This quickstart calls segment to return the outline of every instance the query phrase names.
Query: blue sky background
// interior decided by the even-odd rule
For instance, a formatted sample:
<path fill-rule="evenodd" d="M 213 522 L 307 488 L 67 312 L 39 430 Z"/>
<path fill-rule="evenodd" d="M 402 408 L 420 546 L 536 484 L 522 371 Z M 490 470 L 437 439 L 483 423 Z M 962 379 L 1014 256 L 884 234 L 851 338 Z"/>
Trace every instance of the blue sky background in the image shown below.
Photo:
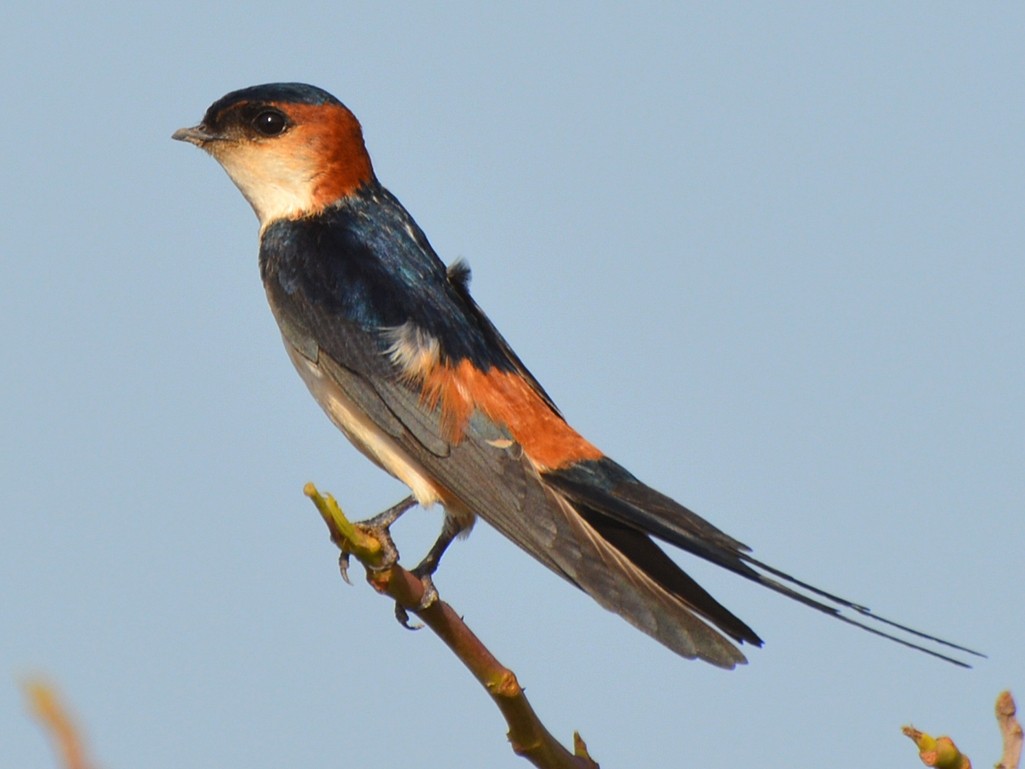
<path fill-rule="evenodd" d="M 49 746 L 26 714 L 18 680 L 38 670 L 53 679 L 73 704 L 104 767 L 517 767 L 492 704 L 432 635 L 401 630 L 388 605 L 359 580 L 351 589 L 338 580 L 334 549 L 301 486 L 311 479 L 361 517 L 400 498 L 402 488 L 359 456 L 324 418 L 287 362 L 259 283 L 255 217 L 214 161 L 168 137 L 228 90 L 265 81 L 304 80 L 331 90 L 360 116 L 379 177 L 410 209 L 445 260 L 469 259 L 477 298 L 579 430 L 638 475 L 754 547 L 758 557 L 896 618 L 989 652 L 991 658 L 967 673 L 852 630 L 700 563 L 686 567 L 768 641 L 735 673 L 681 660 L 592 603 L 482 525 L 447 555 L 438 588 L 519 678 L 551 730 L 565 740 L 578 728 L 603 766 L 919 766 L 901 724 L 953 734 L 980 767 L 999 758 L 991 703 L 1003 687 L 1025 696 L 1023 575 L 1025 246 L 1025 7 L 1008 3 L 795 4 L 451 5 L 181 3 L 17 4 L 5 11 L 0 54 L 7 132 L 0 149 L 0 320 L 5 328 L 0 423 L 0 763 L 13 767 L 54 767 Z M 435 511 L 411 513 L 395 531 L 406 562 L 418 559 L 441 522 Z"/>

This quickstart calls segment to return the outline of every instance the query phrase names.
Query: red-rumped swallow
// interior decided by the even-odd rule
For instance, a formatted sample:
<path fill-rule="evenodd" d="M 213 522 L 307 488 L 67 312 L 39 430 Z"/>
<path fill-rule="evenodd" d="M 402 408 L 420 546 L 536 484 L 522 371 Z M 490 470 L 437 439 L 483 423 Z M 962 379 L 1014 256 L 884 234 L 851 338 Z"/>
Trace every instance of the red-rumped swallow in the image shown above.
<path fill-rule="evenodd" d="M 975 652 L 872 615 L 867 608 L 816 588 L 753 558 L 748 547 L 665 495 L 644 484 L 573 429 L 468 292 L 469 268 L 458 262 L 447 270 L 412 217 L 376 178 L 358 120 L 341 102 L 323 90 L 302 83 L 259 85 L 230 93 L 211 105 L 199 126 L 178 130 L 172 138 L 193 143 L 215 157 L 254 209 L 260 224 L 259 264 L 268 299 L 293 365 L 329 418 L 367 457 L 408 486 L 421 507 L 441 503 L 446 513 L 443 531 L 422 572 L 429 573 L 455 534 L 470 529 L 477 514 L 541 563 L 678 654 L 728 668 L 746 661 L 737 644 L 763 644 L 758 635 L 688 576 L 653 540 L 673 545 L 822 612 L 960 665 L 965 664 L 920 644 L 927 641 L 971 653 Z M 844 610 L 917 637 L 917 643 L 848 617 Z"/>

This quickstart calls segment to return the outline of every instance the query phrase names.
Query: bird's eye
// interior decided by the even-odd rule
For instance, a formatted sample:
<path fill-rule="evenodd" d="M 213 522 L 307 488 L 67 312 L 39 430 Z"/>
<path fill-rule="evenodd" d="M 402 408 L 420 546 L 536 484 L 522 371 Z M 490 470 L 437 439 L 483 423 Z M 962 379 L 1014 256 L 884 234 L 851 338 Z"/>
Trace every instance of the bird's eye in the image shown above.
<path fill-rule="evenodd" d="M 287 126 L 287 122 L 285 116 L 280 112 L 273 110 L 266 110 L 259 113 L 253 120 L 253 127 L 260 133 L 266 136 L 275 136 L 281 134 Z"/>

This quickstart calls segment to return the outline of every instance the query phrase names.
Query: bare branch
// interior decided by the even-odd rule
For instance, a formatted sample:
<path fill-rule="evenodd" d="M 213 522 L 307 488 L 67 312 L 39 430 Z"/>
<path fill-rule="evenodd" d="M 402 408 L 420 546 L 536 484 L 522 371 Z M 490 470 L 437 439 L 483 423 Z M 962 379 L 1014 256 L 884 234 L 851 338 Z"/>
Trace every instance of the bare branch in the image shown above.
<path fill-rule="evenodd" d="M 909 726 L 904 726 L 901 732 L 914 741 L 919 749 L 919 755 L 924 765 L 938 769 L 971 769 L 972 765 L 968 757 L 961 753 L 950 737 L 943 736 L 935 738 Z"/>
<path fill-rule="evenodd" d="M 995 709 L 996 719 L 1003 738 L 1003 753 L 1001 761 L 995 765 L 995 769 L 1019 769 L 1023 740 L 1022 727 L 1015 716 L 1016 706 L 1010 691 L 1004 691 L 997 698 Z M 921 760 L 928 766 L 944 769 L 971 769 L 971 764 L 968 758 L 961 753 L 950 737 L 943 736 L 935 738 L 906 725 L 902 730 L 904 734 L 913 740 L 919 748 Z"/>
<path fill-rule="evenodd" d="M 48 732 L 55 749 L 61 756 L 65 769 L 95 769 L 95 764 L 89 759 L 82 740 L 73 721 L 54 688 L 40 679 L 33 679 L 23 685 L 34 715 Z"/>
<path fill-rule="evenodd" d="M 344 554 L 354 555 L 367 568 L 367 581 L 380 593 L 391 597 L 399 606 L 414 614 L 445 643 L 470 671 L 492 698 L 508 724 L 508 737 L 515 753 L 524 757 L 539 769 L 598 769 L 598 764 L 588 755 L 586 746 L 578 734 L 574 734 L 574 752 L 570 752 L 551 735 L 531 707 L 513 672 L 501 664 L 482 643 L 448 604 L 438 599 L 423 608 L 426 588 L 418 577 L 395 563 L 389 563 L 388 551 L 372 532 L 348 521 L 331 495 L 321 495 L 311 483 L 303 490 L 313 501 L 328 527 L 332 540 Z"/>
<path fill-rule="evenodd" d="M 1016 716 L 1016 705 L 1010 691 L 1004 691 L 998 696 L 995 709 L 997 721 L 1003 738 L 1003 754 L 1000 763 L 996 765 L 996 769 L 1018 769 L 1022 753 L 1023 737 L 1023 729 Z"/>

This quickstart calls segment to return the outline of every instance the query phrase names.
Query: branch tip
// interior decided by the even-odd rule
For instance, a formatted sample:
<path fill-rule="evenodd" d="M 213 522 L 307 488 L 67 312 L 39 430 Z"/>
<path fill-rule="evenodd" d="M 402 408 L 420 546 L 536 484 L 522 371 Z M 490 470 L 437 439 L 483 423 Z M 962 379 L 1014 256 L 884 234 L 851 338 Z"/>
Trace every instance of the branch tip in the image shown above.
<path fill-rule="evenodd" d="M 303 489 L 303 493 L 312 500 L 329 530 L 332 541 L 345 552 L 352 552 L 362 561 L 373 560 L 377 558 L 383 549 L 378 539 L 352 522 L 347 518 L 334 497 L 330 494 L 321 494 L 312 482 L 308 482 Z"/>
<path fill-rule="evenodd" d="M 996 717 L 1003 741 L 1003 753 L 1000 763 L 996 765 L 998 769 L 1018 769 L 1020 764 L 1023 746 L 1023 732 L 1022 727 L 1016 716 L 1016 705 L 1010 691 L 1004 691 L 998 696 L 995 707 Z"/>
<path fill-rule="evenodd" d="M 574 755 L 578 757 L 594 763 L 594 767 L 598 766 L 588 752 L 586 743 L 578 732 L 574 731 L 573 737 L 574 745 Z"/>
<path fill-rule="evenodd" d="M 920 758 L 924 765 L 938 769 L 971 769 L 972 765 L 968 757 L 961 753 L 951 738 L 944 736 L 935 738 L 910 726 L 902 727 L 902 733 L 914 741 L 919 750 Z"/>
<path fill-rule="evenodd" d="M 88 757 L 81 737 L 69 713 L 56 690 L 47 682 L 39 678 L 32 678 L 22 684 L 33 715 L 48 731 L 55 749 L 61 756 L 65 769 L 89 769 L 94 766 Z"/>
<path fill-rule="evenodd" d="M 321 495 L 312 483 L 306 483 L 303 493 L 313 501 L 330 531 L 332 540 L 343 553 L 340 562 L 344 578 L 350 553 L 366 567 L 368 581 L 375 590 L 395 600 L 399 618 L 408 617 L 407 610 L 417 615 L 453 652 L 492 697 L 509 726 L 509 739 L 514 751 L 540 769 L 597 769 L 598 765 L 587 753 L 586 746 L 578 734 L 574 735 L 574 754 L 561 746 L 544 726 L 528 702 L 514 673 L 500 663 L 472 632 L 453 609 L 439 599 L 422 606 L 425 587 L 420 577 L 404 568 L 397 562 L 398 554 L 388 534 L 387 526 L 395 517 L 384 514 L 362 524 L 348 521 L 331 495 Z M 387 524 L 378 523 L 382 516 L 386 516 Z M 408 508 L 409 504 L 400 503 L 397 507 Z"/>

